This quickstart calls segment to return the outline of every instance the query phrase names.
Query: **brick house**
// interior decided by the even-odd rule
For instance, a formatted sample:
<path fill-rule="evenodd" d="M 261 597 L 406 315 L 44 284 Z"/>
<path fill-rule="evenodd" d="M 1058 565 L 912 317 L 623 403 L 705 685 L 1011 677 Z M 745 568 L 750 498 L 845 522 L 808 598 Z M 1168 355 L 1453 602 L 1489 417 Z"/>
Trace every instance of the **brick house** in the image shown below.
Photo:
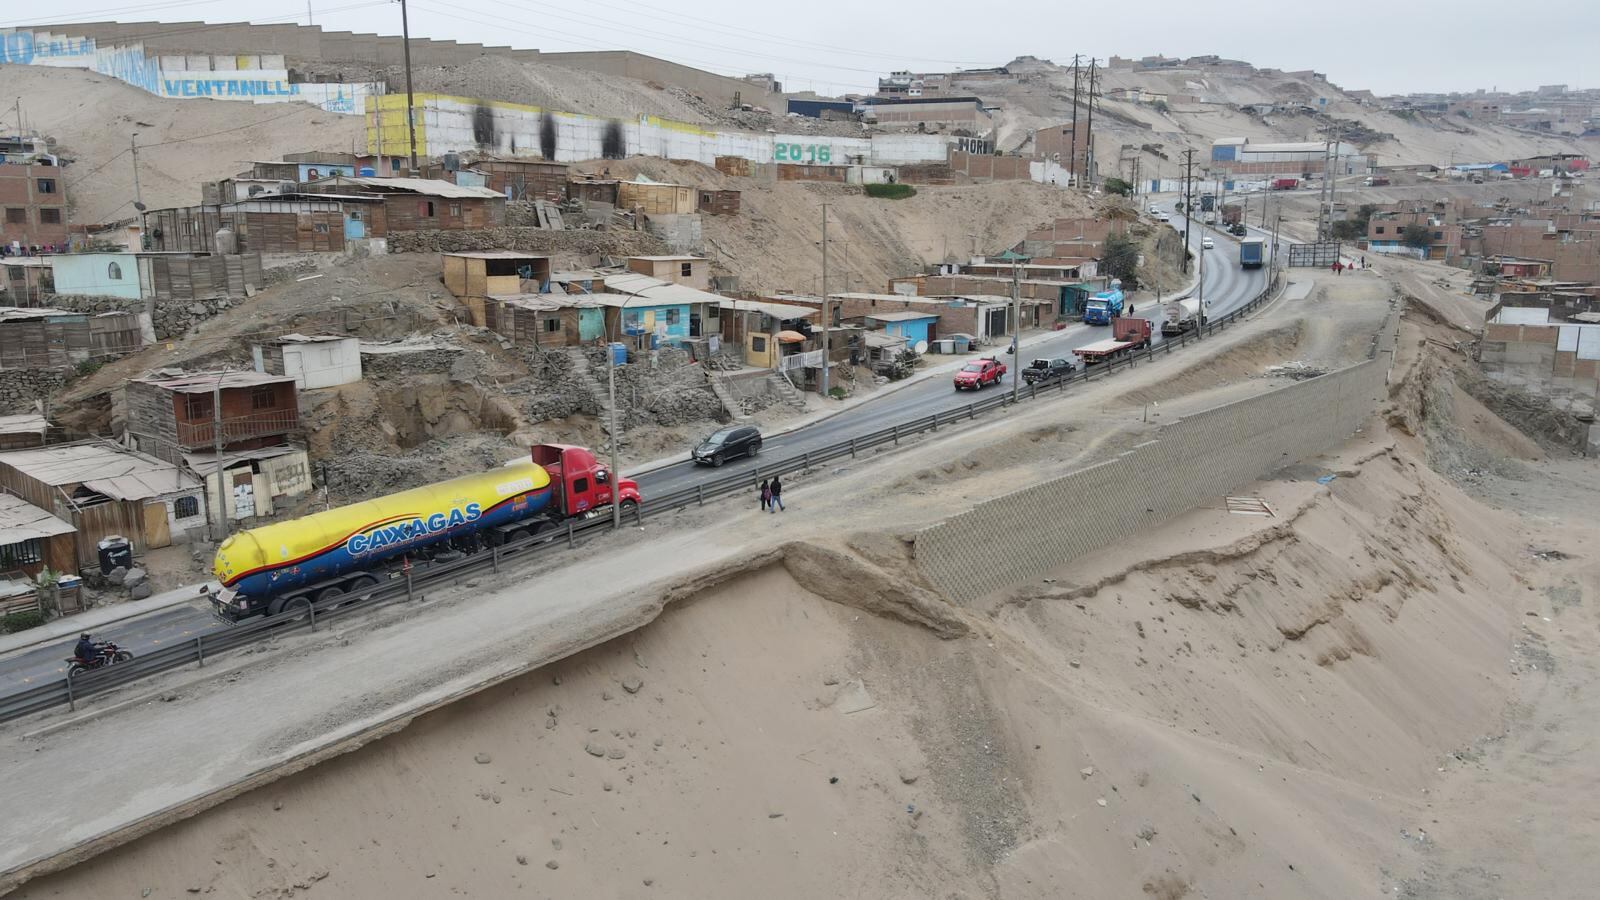
<path fill-rule="evenodd" d="M 37 246 L 64 246 L 68 244 L 67 199 L 63 169 L 50 156 L 21 156 L 22 162 L 12 162 L 12 154 L 0 152 L 0 220 L 0 243 L 24 247 Z"/>

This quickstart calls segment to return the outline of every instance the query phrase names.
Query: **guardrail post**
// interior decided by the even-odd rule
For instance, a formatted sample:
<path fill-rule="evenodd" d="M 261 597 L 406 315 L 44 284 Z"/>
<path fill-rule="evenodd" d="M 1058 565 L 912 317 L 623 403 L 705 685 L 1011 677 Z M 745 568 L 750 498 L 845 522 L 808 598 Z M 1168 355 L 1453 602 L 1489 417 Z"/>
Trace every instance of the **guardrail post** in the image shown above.
<path fill-rule="evenodd" d="M 570 550 L 574 545 L 573 521 L 569 519 L 566 524 L 566 530 L 567 544 Z"/>
<path fill-rule="evenodd" d="M 811 468 L 811 464 L 809 451 L 806 451 L 803 455 L 803 470 L 808 470 Z"/>
<path fill-rule="evenodd" d="M 704 494 L 704 487 L 703 482 L 696 484 L 698 505 L 703 506 L 705 501 Z"/>
<path fill-rule="evenodd" d="M 407 601 L 410 602 L 414 600 L 414 592 L 413 575 L 409 568 L 405 571 Z"/>
<path fill-rule="evenodd" d="M 308 612 L 309 624 L 310 631 L 315 632 L 316 630 L 315 615 L 315 603 L 308 598 L 308 604 L 307 608 Z"/>
<path fill-rule="evenodd" d="M 644 508 L 642 503 L 636 503 L 634 507 L 635 525 L 641 528 L 643 527 L 643 518 Z"/>
<path fill-rule="evenodd" d="M 850 453 L 852 458 L 856 458 L 857 451 L 856 438 L 852 436 L 850 439 Z"/>
<path fill-rule="evenodd" d="M 195 638 L 195 650 L 197 658 L 197 662 L 199 667 L 203 668 L 205 664 L 203 646 L 203 636 L 198 634 Z"/>
<path fill-rule="evenodd" d="M 491 569 L 493 573 L 498 574 L 499 570 L 499 545 L 495 545 L 491 547 L 491 553 L 492 565 Z"/>
<path fill-rule="evenodd" d="M 938 417 L 936 413 L 930 417 L 931 421 L 931 430 L 936 433 L 938 424 Z"/>
<path fill-rule="evenodd" d="M 892 428 L 894 444 L 898 447 L 899 437 L 899 427 L 896 423 Z"/>
<path fill-rule="evenodd" d="M 69 669 L 66 679 L 66 685 L 67 697 L 69 704 L 69 711 L 75 711 L 75 699 L 73 687 L 73 677 Z"/>
<path fill-rule="evenodd" d="M 969 403 L 968 410 L 969 416 L 969 420 L 975 419 L 975 403 Z"/>

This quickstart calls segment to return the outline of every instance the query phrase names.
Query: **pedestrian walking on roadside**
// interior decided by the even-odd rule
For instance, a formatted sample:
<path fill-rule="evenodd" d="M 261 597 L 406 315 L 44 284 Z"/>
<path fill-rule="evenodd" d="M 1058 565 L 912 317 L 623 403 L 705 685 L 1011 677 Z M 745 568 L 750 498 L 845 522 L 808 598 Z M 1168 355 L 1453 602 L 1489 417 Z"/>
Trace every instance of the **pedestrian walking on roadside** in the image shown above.
<path fill-rule="evenodd" d="M 766 511 L 771 506 L 772 496 L 769 480 L 763 480 L 760 485 L 759 492 L 761 510 Z"/>
<path fill-rule="evenodd" d="M 782 490 L 782 484 L 780 478 L 775 476 L 771 481 L 769 486 L 770 498 L 769 511 L 775 514 L 776 512 L 785 508 L 781 498 Z"/>

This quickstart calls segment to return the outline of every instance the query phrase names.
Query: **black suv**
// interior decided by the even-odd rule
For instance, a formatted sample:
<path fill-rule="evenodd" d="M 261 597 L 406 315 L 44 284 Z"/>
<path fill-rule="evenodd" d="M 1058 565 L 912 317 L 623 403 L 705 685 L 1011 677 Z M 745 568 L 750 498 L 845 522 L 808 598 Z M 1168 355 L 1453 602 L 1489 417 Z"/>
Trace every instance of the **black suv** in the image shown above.
<path fill-rule="evenodd" d="M 762 437 L 758 429 L 752 426 L 730 426 L 714 432 L 692 451 L 691 457 L 696 463 L 720 467 L 726 460 L 742 456 L 755 457 L 762 447 Z"/>

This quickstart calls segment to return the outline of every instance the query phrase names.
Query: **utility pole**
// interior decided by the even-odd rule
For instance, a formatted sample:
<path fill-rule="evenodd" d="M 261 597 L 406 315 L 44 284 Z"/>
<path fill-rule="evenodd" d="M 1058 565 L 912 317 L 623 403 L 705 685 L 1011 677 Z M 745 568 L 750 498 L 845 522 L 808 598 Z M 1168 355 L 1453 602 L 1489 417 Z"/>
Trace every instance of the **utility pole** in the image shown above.
<path fill-rule="evenodd" d="M 1182 271 L 1186 274 L 1189 269 L 1190 229 L 1192 209 L 1192 186 L 1191 175 L 1194 150 L 1192 148 L 1185 151 L 1185 161 L 1183 190 L 1184 202 L 1184 248 L 1185 252 L 1183 260 Z"/>
<path fill-rule="evenodd" d="M 135 193 L 135 202 L 136 208 L 142 208 L 142 195 L 139 176 L 138 158 L 137 135 L 135 134 L 130 136 L 130 148 L 132 157 L 133 177 L 133 182 Z"/>
<path fill-rule="evenodd" d="M 1013 253 L 1012 299 L 1014 323 L 1011 368 L 1012 366 L 1012 400 L 1014 404 L 1018 400 L 1021 370 L 1020 351 L 1020 339 L 1022 327 L 1020 296 L 1020 256 Z"/>
<path fill-rule="evenodd" d="M 1197 323 L 1195 334 L 1197 339 L 1203 338 L 1203 331 L 1206 319 L 1205 310 L 1204 287 L 1205 265 L 1206 256 L 1203 243 L 1199 253 L 1198 274 L 1197 302 L 1196 319 Z"/>
<path fill-rule="evenodd" d="M 1089 89 L 1086 132 L 1084 173 L 1087 186 L 1093 186 L 1095 175 L 1093 167 L 1093 117 L 1095 98 L 1096 74 L 1095 60 L 1092 56 L 1089 62 Z"/>
<path fill-rule="evenodd" d="M 822 321 L 822 345 L 823 355 L 820 382 L 821 395 L 825 400 L 829 395 L 830 366 L 829 361 L 829 328 L 830 324 L 828 284 L 827 280 L 828 258 L 827 218 L 828 203 L 822 203 L 822 255 L 821 302 L 820 306 Z"/>
<path fill-rule="evenodd" d="M 414 178 L 418 170 L 418 166 L 412 70 L 409 48 L 409 38 L 408 15 L 406 0 L 399 0 L 402 11 L 403 49 L 403 58 L 405 73 L 407 105 L 406 112 L 409 145 L 410 167 Z M 380 151 L 382 142 L 380 138 Z"/>
<path fill-rule="evenodd" d="M 228 537 L 229 527 L 228 503 L 232 500 L 232 487 L 227 485 L 223 457 L 223 432 L 221 384 L 226 372 L 218 372 L 214 383 L 212 395 L 213 403 L 213 448 L 218 497 L 218 505 L 221 528 L 220 535 L 213 535 L 214 540 L 220 542 Z"/>
<path fill-rule="evenodd" d="M 1076 176 L 1077 170 L 1078 149 L 1077 138 L 1077 116 L 1080 78 L 1079 56 L 1075 53 L 1073 63 L 1073 77 L 1072 110 L 1069 147 L 1069 186 L 1079 186 Z"/>

